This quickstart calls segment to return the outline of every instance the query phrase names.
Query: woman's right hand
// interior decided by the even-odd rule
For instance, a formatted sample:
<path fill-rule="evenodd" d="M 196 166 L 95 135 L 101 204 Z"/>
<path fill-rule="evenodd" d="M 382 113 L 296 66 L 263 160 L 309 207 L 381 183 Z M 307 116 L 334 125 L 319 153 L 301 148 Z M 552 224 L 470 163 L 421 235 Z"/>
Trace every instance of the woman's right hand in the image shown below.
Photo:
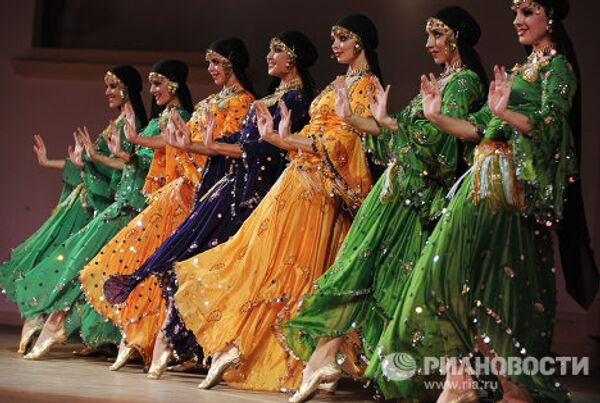
<path fill-rule="evenodd" d="M 129 102 L 125 104 L 125 110 L 124 133 L 126 138 L 130 143 L 137 144 L 136 141 L 139 137 L 137 132 L 136 125 L 135 113 L 131 104 Z"/>
<path fill-rule="evenodd" d="M 78 134 L 74 131 L 73 136 L 75 142 L 75 146 L 68 145 L 68 155 L 71 162 L 77 167 L 82 168 L 84 164 L 82 159 L 84 147 L 79 138 Z"/>
<path fill-rule="evenodd" d="M 397 130 L 398 126 L 397 121 L 388 115 L 387 106 L 391 86 L 389 85 L 384 89 L 380 81 L 377 77 L 372 77 L 371 80 L 374 87 L 374 92 L 370 92 L 368 95 L 369 101 L 369 107 L 374 119 L 382 126 L 392 130 Z"/>
<path fill-rule="evenodd" d="M 275 140 L 277 136 L 274 132 L 274 127 L 273 118 L 270 112 L 266 106 L 261 102 L 257 101 L 253 104 L 256 111 L 257 125 L 261 139 L 270 143 Z"/>
<path fill-rule="evenodd" d="M 43 138 L 38 134 L 34 134 L 34 144 L 33 149 L 38 161 L 39 165 L 43 167 L 47 167 L 48 165 L 47 150 Z"/>
<path fill-rule="evenodd" d="M 435 124 L 441 114 L 442 99 L 438 83 L 434 75 L 430 73 L 428 78 L 425 74 L 421 76 L 421 81 L 420 92 L 422 100 L 423 112 L 426 118 L 431 122 Z"/>
<path fill-rule="evenodd" d="M 86 126 L 82 128 L 77 128 L 77 134 L 76 136 L 80 143 L 82 144 L 86 154 L 91 160 L 95 160 L 96 154 L 96 150 L 88 131 Z"/>
<path fill-rule="evenodd" d="M 192 144 L 192 139 L 191 134 L 188 127 L 186 123 L 176 110 L 172 110 L 169 116 L 169 121 L 165 135 L 165 139 L 166 143 L 174 147 L 185 150 Z"/>

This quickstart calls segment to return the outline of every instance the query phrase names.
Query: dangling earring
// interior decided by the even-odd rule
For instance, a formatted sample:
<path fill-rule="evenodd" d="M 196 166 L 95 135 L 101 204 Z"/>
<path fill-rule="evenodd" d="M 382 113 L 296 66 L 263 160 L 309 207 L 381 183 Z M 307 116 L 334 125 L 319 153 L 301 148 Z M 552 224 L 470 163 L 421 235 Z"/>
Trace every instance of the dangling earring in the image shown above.
<path fill-rule="evenodd" d="M 547 23 L 546 26 L 546 31 L 550 34 L 554 33 L 553 32 L 553 23 L 554 23 L 553 19 L 550 18 Z"/>
<path fill-rule="evenodd" d="M 361 44 L 357 42 L 356 42 L 354 46 L 354 54 L 357 55 L 361 52 L 362 48 Z"/>
<path fill-rule="evenodd" d="M 170 81 L 169 81 L 167 85 L 169 93 L 174 96 L 176 93 L 179 86 L 178 83 Z"/>
<path fill-rule="evenodd" d="M 120 97 L 123 102 L 126 102 L 127 100 L 127 92 L 123 89 L 121 89 L 119 93 Z"/>

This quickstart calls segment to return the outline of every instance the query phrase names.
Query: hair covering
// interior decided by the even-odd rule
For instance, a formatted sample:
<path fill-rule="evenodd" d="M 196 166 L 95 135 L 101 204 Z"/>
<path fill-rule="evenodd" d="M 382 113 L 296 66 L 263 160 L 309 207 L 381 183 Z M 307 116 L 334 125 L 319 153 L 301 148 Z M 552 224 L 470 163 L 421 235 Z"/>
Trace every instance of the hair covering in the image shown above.
<path fill-rule="evenodd" d="M 480 78 L 485 88 L 487 88 L 488 80 L 486 72 L 481 62 L 480 56 L 474 48 L 477 44 L 481 36 L 481 29 L 479 25 L 469 12 L 462 8 L 457 6 L 448 6 L 438 10 L 432 14 L 432 18 L 436 18 L 444 23 L 454 32 L 462 64 L 476 73 Z"/>
<path fill-rule="evenodd" d="M 315 63 L 318 58 L 318 54 L 316 48 L 309 38 L 302 33 L 297 31 L 284 31 L 276 34 L 274 37 L 278 39 L 294 52 L 295 56 L 295 65 L 302 80 L 304 89 L 308 96 L 311 100 L 314 96 L 314 91 L 315 83 L 310 73 L 309 68 Z M 271 84 L 269 89 L 272 93 L 281 80 L 279 79 L 275 79 Z"/>
<path fill-rule="evenodd" d="M 231 64 L 233 72 L 244 89 L 255 95 L 254 86 L 247 76 L 245 71 L 249 65 L 250 61 L 249 54 L 243 41 L 236 37 L 224 37 L 216 40 L 209 45 L 208 50 L 212 50 L 227 59 Z"/>
<path fill-rule="evenodd" d="M 599 281 L 598 269 L 595 262 L 586 221 L 581 184 L 581 179 L 569 184 L 567 191 L 567 201 L 563 210 L 563 219 L 558 231 L 561 260 L 567 290 L 578 303 L 585 308 L 589 307 L 593 301 L 598 289 Z M 574 97 L 569 119 L 575 145 L 577 158 L 581 162 L 581 77 L 577 57 L 571 40 L 562 23 L 568 15 L 570 8 L 569 0 L 533 0 L 544 8 L 547 16 L 553 21 L 551 36 L 558 52 L 564 55 L 572 66 L 578 80 L 578 88 Z M 528 47 L 528 53 L 532 49 Z"/>
<path fill-rule="evenodd" d="M 137 70 L 131 66 L 127 65 L 120 65 L 112 68 L 109 71 L 115 75 L 126 87 L 127 95 L 137 117 L 143 127 L 147 125 L 148 120 L 146 111 L 144 107 L 140 92 L 142 91 L 143 83 L 141 76 Z"/>
<path fill-rule="evenodd" d="M 378 31 L 371 19 L 364 15 L 358 14 L 346 16 L 338 20 L 334 25 L 345 28 L 359 36 L 365 51 L 365 55 L 366 57 L 372 72 L 383 82 L 380 66 L 376 50 L 378 46 Z"/>
<path fill-rule="evenodd" d="M 183 108 L 192 114 L 193 110 L 194 110 L 190 91 L 187 85 L 188 67 L 184 62 L 178 60 L 168 59 L 157 61 L 152 67 L 151 71 L 162 75 L 171 81 L 178 84 L 178 86 L 175 94 L 179 99 Z M 153 118 L 157 117 L 160 112 L 160 108 L 156 104 L 154 97 L 152 100 L 152 112 L 151 117 Z"/>

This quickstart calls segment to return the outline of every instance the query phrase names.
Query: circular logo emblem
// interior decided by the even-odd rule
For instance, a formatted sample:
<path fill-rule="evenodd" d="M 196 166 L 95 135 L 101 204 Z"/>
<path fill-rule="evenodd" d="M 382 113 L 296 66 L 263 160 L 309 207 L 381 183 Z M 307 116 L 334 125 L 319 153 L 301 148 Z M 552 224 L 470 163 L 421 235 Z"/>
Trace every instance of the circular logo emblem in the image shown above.
<path fill-rule="evenodd" d="M 384 376 L 391 380 L 400 381 L 409 379 L 415 375 L 417 367 L 415 359 L 409 353 L 393 353 L 384 357 L 382 364 L 382 371 Z"/>

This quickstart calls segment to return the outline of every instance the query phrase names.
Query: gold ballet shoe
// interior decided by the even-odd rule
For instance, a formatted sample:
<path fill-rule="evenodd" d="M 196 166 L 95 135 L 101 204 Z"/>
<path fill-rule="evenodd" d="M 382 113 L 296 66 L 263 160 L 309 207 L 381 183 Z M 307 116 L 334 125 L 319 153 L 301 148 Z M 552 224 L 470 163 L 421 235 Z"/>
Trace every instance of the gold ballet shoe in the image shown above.
<path fill-rule="evenodd" d="M 34 337 L 42 330 L 44 322 L 42 320 L 40 323 L 36 324 L 26 331 L 23 335 L 20 341 L 18 349 L 18 353 L 23 354 L 27 352 L 28 348 L 33 341 Z"/>
<path fill-rule="evenodd" d="M 149 370 L 148 371 L 147 378 L 150 379 L 155 380 L 159 379 L 166 369 L 172 354 L 171 350 L 167 349 L 161 353 L 160 357 L 156 363 L 153 361 Z"/>
<path fill-rule="evenodd" d="M 210 389 L 221 381 L 223 375 L 227 369 L 238 362 L 240 358 L 240 354 L 239 350 L 235 346 L 228 351 L 224 353 L 214 362 L 212 364 L 204 381 L 199 384 L 197 388 L 204 389 Z"/>
<path fill-rule="evenodd" d="M 132 354 L 133 354 L 134 350 L 132 347 L 124 345 L 119 351 L 117 357 L 115 361 L 109 368 L 110 371 L 117 371 L 127 364 L 128 361 Z"/>
<path fill-rule="evenodd" d="M 47 339 L 40 345 L 36 344 L 29 353 L 24 356 L 24 359 L 31 360 L 37 360 L 43 357 L 48 354 L 52 346 L 56 344 L 63 344 L 67 341 L 67 337 L 65 329 L 61 327 L 61 330 Z"/>
<path fill-rule="evenodd" d="M 314 372 L 308 380 L 301 385 L 299 389 L 288 401 L 292 403 L 299 403 L 311 399 L 316 393 L 320 384 L 336 381 L 341 377 L 341 370 L 335 361 L 332 361 Z"/>

